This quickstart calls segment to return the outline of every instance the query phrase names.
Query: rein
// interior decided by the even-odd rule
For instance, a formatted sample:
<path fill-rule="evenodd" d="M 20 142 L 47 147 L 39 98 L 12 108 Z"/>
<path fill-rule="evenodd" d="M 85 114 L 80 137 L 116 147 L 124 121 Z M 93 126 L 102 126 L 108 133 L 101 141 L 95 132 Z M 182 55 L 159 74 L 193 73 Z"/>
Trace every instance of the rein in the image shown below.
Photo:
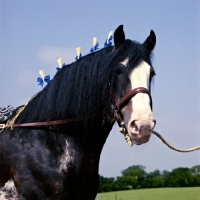
<path fill-rule="evenodd" d="M 45 126 L 58 125 L 70 123 L 82 121 L 86 118 L 83 117 L 81 118 L 74 118 L 62 120 L 58 120 L 43 122 L 34 122 L 28 123 L 12 124 L 12 125 L 9 123 L 5 125 L 6 124 L 0 124 L 0 129 L 9 128 L 11 128 L 11 130 L 16 127 L 32 127 Z M 107 114 L 109 114 L 109 112 L 101 112 L 103 113 L 99 113 L 91 116 L 90 118 L 97 118 Z"/>
<path fill-rule="evenodd" d="M 46 126 L 57 125 L 71 123 L 81 121 L 85 119 L 84 117 L 80 118 L 74 118 L 61 120 L 57 120 L 44 122 L 39 122 L 25 123 L 15 124 L 15 122 L 16 120 L 23 111 L 28 104 L 37 94 L 36 94 L 22 107 L 20 107 L 15 116 L 15 117 L 6 124 L 0 124 L 0 128 L 2 132 L 5 128 L 11 128 L 11 130 L 16 127 L 31 127 Z M 121 116 L 120 111 L 123 107 L 125 103 L 138 93 L 147 93 L 151 97 L 150 93 L 149 92 L 146 88 L 139 87 L 132 90 L 123 97 L 120 101 L 115 104 L 115 109 L 114 113 L 116 112 L 120 114 Z M 90 116 L 90 118 L 97 118 L 105 115 L 110 113 L 107 111 L 105 112 L 104 112 L 96 114 Z M 120 121 L 122 118 L 114 114 L 115 117 L 117 121 Z"/>
<path fill-rule="evenodd" d="M 124 123 L 123 118 L 121 113 L 121 109 L 129 102 L 132 97 L 139 93 L 147 93 L 150 99 L 150 104 L 151 110 L 153 106 L 152 104 L 152 100 L 151 95 L 147 89 L 142 87 L 139 87 L 132 90 L 125 95 L 122 99 L 115 103 L 113 104 L 115 105 L 114 112 L 114 116 L 119 126 L 119 133 L 120 131 L 124 135 L 125 139 L 130 146 L 134 145 L 133 144 L 131 140 Z M 36 94 L 22 107 L 20 107 L 15 116 L 10 121 L 5 124 L 0 124 L 0 132 L 7 128 L 11 128 L 11 130 L 16 127 L 30 127 L 47 126 L 64 124 L 82 121 L 82 120 L 86 119 L 84 117 L 80 118 L 74 118 L 62 120 L 58 120 L 45 122 L 40 122 L 24 123 L 16 124 L 14 123 L 15 121 L 23 111 L 28 104 L 37 94 Z M 189 152 L 193 151 L 198 150 L 200 149 L 200 146 L 188 149 L 183 149 L 177 148 L 168 143 L 158 132 L 154 131 L 151 132 L 163 141 L 162 142 L 172 149 L 179 152 Z M 96 118 L 109 114 L 110 112 L 106 111 L 108 112 L 104 112 L 96 114 L 90 116 L 90 118 Z"/>

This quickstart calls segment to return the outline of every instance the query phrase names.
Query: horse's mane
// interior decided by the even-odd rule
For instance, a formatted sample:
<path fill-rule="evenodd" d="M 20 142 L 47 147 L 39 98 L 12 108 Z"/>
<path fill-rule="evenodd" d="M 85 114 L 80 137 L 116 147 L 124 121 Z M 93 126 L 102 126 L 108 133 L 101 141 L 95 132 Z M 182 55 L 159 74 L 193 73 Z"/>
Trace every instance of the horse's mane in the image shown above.
<path fill-rule="evenodd" d="M 125 67 L 125 72 L 123 75 L 122 83 L 119 84 L 122 88 L 127 84 L 129 72 L 143 60 L 147 62 L 151 65 L 150 59 L 151 55 L 144 46 L 136 42 L 129 40 L 125 40 L 125 42 L 116 49 L 113 47 L 108 47 L 87 55 L 69 65 L 67 65 L 57 72 L 52 80 L 27 106 L 17 121 L 18 123 L 23 122 L 27 122 L 44 121 L 65 119 L 69 118 L 86 117 L 102 111 L 105 107 L 106 103 L 110 103 L 113 95 L 116 89 L 116 75 L 119 64 L 128 57 L 129 59 L 128 66 Z"/>

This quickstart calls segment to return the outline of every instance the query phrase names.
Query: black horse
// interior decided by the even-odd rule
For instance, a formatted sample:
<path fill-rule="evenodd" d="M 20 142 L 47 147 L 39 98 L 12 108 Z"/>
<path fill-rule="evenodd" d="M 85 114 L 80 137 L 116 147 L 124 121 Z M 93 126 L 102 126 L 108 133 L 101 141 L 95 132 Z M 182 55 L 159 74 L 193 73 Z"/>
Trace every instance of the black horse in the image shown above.
<path fill-rule="evenodd" d="M 151 100 L 150 96 L 151 80 L 155 73 L 151 64 L 151 54 L 156 42 L 156 38 L 153 30 L 143 44 L 138 43 L 130 40 L 125 40 L 125 36 L 122 25 L 115 30 L 114 37 L 114 45 L 100 50 L 85 56 L 73 63 L 64 67 L 58 71 L 52 81 L 28 103 L 21 115 L 16 119 L 15 124 L 38 122 L 46 122 L 60 120 L 67 120 L 60 124 L 48 124 L 45 126 L 34 126 L 16 127 L 12 130 L 9 128 L 3 130 L 0 134 L 0 187 L 3 187 L 6 182 L 11 179 L 13 180 L 20 200 L 44 200 L 56 199 L 79 200 L 94 200 L 98 191 L 99 181 L 98 173 L 100 154 L 113 125 L 116 119 L 119 122 L 130 141 L 137 144 L 142 144 L 149 140 L 150 134 L 155 125 L 155 121 L 152 116 L 151 111 Z"/>

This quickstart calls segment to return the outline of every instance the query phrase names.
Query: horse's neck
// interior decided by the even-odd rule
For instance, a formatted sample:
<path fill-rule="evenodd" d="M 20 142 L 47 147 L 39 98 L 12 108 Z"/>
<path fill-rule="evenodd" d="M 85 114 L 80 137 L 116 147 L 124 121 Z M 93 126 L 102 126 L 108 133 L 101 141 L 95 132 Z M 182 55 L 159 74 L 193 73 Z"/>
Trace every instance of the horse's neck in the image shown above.
<path fill-rule="evenodd" d="M 66 87 L 66 90 L 63 89 L 65 85 L 58 86 L 58 77 L 54 77 L 57 79 L 53 79 L 49 85 L 48 85 L 30 102 L 17 120 L 20 123 L 26 122 L 49 121 L 62 120 L 66 119 L 79 118 L 83 118 L 98 114 L 102 112 L 107 111 L 108 104 L 103 94 L 100 98 L 98 95 L 98 92 L 94 93 L 97 95 L 91 95 L 92 90 L 87 90 L 87 88 L 83 88 L 86 90 L 77 90 L 76 85 L 71 83 L 72 86 Z M 100 84 L 96 87 L 102 88 L 103 83 Z M 93 85 L 98 85 L 93 80 Z M 97 89 L 95 87 L 95 92 Z M 103 90 L 104 91 L 105 87 Z"/>
<path fill-rule="evenodd" d="M 60 158 L 60 164 L 61 162 L 60 168 L 61 172 L 63 170 L 67 172 L 69 167 L 67 166 L 74 166 L 78 174 L 82 172 L 81 171 L 80 166 L 84 168 L 84 176 L 93 176 L 98 170 L 100 155 L 103 147 L 107 138 L 112 127 L 111 123 L 106 125 L 108 126 L 104 127 L 99 123 L 95 123 L 95 127 L 92 128 L 87 131 L 83 130 L 83 127 L 78 128 L 73 131 L 71 128 L 71 130 L 66 129 L 64 134 L 62 134 L 66 137 L 62 139 L 64 139 L 63 153 L 61 157 Z M 69 133 L 70 130 L 70 134 Z"/>
<path fill-rule="evenodd" d="M 82 128 L 81 126 L 79 131 L 78 128 L 76 132 L 78 132 L 76 138 L 77 136 L 79 140 L 80 138 L 80 143 L 83 142 L 83 144 L 87 147 L 85 148 L 91 147 L 91 149 L 93 148 L 97 148 L 101 151 L 112 128 L 113 124 L 113 123 L 107 121 L 107 122 L 102 121 L 104 120 L 99 120 L 97 124 L 95 121 L 99 119 L 95 119 L 94 122 L 92 122 L 92 126 L 90 123 L 85 129 L 84 124 Z"/>

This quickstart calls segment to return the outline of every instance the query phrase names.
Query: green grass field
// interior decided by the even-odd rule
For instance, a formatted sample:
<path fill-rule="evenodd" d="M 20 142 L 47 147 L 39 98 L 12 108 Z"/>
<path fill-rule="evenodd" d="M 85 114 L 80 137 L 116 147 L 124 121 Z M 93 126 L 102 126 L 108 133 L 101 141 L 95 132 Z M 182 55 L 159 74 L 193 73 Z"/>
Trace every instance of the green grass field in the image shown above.
<path fill-rule="evenodd" d="M 94 200 L 200 200 L 200 187 L 189 187 L 187 188 L 168 188 L 148 189 L 140 189 L 136 190 L 120 191 L 104 193 L 100 193 L 98 194 L 96 199 Z"/>

